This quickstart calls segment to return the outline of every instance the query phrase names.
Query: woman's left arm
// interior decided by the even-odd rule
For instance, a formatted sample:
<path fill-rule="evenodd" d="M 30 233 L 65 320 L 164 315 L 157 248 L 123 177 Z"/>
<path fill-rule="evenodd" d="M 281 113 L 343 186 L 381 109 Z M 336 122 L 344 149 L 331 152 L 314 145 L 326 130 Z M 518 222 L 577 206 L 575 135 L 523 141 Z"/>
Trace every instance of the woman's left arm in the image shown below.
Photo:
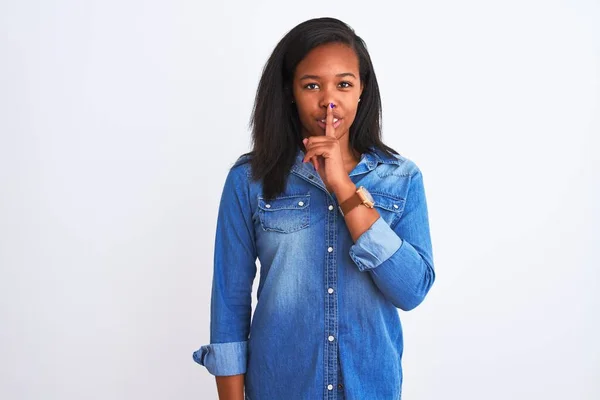
<path fill-rule="evenodd" d="M 361 226 L 360 219 L 373 220 L 374 210 L 358 207 L 361 211 L 348 213 L 345 217 L 347 225 L 355 242 L 351 247 L 349 254 L 361 272 L 368 272 L 382 293 L 398 308 L 408 311 L 419 305 L 425 298 L 435 279 L 427 204 L 421 170 L 417 167 L 411 175 L 403 213 L 393 229 L 379 216 L 374 223 L 369 223 L 369 227 Z"/>

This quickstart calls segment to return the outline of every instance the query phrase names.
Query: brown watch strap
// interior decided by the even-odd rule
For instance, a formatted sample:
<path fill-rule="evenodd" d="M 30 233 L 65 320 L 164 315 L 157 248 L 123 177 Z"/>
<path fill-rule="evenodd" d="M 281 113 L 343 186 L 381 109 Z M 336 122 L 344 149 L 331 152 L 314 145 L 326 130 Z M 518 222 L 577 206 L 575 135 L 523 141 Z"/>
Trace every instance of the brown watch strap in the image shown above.
<path fill-rule="evenodd" d="M 363 203 L 363 201 L 361 197 L 358 193 L 355 192 L 351 197 L 340 204 L 340 211 L 341 209 L 343 215 L 345 215 L 353 209 Z"/>

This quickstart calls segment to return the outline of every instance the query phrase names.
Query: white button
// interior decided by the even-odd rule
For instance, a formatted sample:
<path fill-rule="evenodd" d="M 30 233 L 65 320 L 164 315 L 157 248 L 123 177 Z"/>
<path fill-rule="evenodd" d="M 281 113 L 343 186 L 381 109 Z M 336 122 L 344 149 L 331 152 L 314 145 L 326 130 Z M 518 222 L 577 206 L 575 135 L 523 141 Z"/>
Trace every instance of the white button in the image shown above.
<path fill-rule="evenodd" d="M 328 209 L 331 210 L 335 209 L 334 208 L 333 205 L 329 205 Z"/>
<path fill-rule="evenodd" d="M 329 336 L 328 339 L 330 342 L 334 340 L 334 337 L 333 336 Z"/>
<path fill-rule="evenodd" d="M 330 294 L 334 292 L 333 288 L 329 288 L 328 291 L 329 295 Z"/>
<path fill-rule="evenodd" d="M 266 204 L 265 206 L 266 208 L 270 208 L 272 206 L 270 204 Z"/>
<path fill-rule="evenodd" d="M 303 206 L 304 204 L 301 200 L 298 204 L 299 206 Z"/>
<path fill-rule="evenodd" d="M 328 252 L 332 252 L 333 251 L 333 247 L 328 247 Z"/>
<path fill-rule="evenodd" d="M 393 207 L 397 209 L 398 209 L 398 205 L 394 204 Z"/>
<path fill-rule="evenodd" d="M 333 389 L 333 385 L 331 384 L 330 384 L 327 386 L 328 390 L 332 390 Z"/>

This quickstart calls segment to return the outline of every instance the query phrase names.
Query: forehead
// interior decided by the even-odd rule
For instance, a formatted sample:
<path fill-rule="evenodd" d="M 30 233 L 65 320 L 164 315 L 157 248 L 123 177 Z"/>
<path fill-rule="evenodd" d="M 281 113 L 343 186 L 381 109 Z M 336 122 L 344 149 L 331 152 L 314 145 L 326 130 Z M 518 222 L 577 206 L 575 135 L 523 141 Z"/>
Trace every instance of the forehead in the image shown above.
<path fill-rule="evenodd" d="M 353 72 L 358 77 L 359 64 L 357 55 L 350 47 L 342 43 L 328 43 L 317 47 L 311 50 L 301 61 L 296 67 L 295 76 L 297 78 L 303 74 L 308 74 L 317 75 L 323 77 L 331 76 L 332 77 L 339 73 L 346 72 Z"/>

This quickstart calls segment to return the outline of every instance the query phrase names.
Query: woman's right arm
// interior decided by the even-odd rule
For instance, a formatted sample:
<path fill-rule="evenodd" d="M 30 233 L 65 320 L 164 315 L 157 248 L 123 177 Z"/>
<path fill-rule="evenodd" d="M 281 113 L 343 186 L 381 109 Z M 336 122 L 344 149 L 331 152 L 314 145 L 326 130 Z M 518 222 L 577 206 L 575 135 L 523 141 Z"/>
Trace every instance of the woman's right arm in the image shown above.
<path fill-rule="evenodd" d="M 224 186 L 219 207 L 215 240 L 214 265 L 211 299 L 210 342 L 194 352 L 194 360 L 207 368 L 210 373 L 215 376 L 220 400 L 243 400 L 248 351 L 248 344 L 251 321 L 252 286 L 257 271 L 256 264 L 257 254 L 255 242 L 249 186 L 249 165 L 238 165 L 229 170 Z"/>
<path fill-rule="evenodd" d="M 219 399 L 220 400 L 244 400 L 244 380 L 245 374 L 237 374 L 239 375 L 225 376 L 216 376 L 216 381 Z"/>

